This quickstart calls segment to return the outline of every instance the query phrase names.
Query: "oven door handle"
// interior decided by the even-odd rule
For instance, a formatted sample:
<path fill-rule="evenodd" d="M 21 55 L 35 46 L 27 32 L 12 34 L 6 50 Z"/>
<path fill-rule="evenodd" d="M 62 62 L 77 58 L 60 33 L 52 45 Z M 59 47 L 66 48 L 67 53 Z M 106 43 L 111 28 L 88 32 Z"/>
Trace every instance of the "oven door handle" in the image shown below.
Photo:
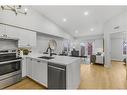
<path fill-rule="evenodd" d="M 0 62 L 0 66 L 2 64 L 5 64 L 15 62 L 22 61 L 22 59 L 16 59 L 18 60 L 14 60 L 8 61 Z"/>

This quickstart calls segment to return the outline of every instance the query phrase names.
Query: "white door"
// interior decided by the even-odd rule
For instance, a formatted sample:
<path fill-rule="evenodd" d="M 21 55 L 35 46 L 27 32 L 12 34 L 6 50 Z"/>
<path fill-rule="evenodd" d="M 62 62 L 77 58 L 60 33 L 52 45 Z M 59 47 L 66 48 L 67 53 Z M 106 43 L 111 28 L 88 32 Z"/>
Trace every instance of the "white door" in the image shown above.
<path fill-rule="evenodd" d="M 26 59 L 27 63 L 27 76 L 31 78 L 32 78 L 32 65 L 33 61 L 32 63 L 32 58 L 28 58 Z"/>

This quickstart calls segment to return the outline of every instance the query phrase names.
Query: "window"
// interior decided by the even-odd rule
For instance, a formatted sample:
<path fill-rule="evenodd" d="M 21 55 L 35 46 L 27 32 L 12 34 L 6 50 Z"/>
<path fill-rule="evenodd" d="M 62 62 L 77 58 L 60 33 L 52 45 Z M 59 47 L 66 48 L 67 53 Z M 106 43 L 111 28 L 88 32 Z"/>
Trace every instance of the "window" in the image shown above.
<path fill-rule="evenodd" d="M 124 40 L 123 43 L 123 54 L 126 55 L 127 53 L 127 41 Z"/>
<path fill-rule="evenodd" d="M 92 42 L 88 42 L 88 55 L 92 55 L 93 51 L 93 44 L 92 46 L 93 43 Z"/>

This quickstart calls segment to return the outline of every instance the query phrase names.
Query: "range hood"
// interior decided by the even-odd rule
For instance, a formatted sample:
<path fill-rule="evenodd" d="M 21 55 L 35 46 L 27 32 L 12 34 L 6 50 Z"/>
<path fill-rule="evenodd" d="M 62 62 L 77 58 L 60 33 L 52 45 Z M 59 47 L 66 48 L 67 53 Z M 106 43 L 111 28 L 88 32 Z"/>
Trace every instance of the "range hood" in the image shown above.
<path fill-rule="evenodd" d="M 0 36 L 0 39 L 5 40 L 20 40 L 17 38 L 9 37 L 5 35 L 6 36 Z"/>

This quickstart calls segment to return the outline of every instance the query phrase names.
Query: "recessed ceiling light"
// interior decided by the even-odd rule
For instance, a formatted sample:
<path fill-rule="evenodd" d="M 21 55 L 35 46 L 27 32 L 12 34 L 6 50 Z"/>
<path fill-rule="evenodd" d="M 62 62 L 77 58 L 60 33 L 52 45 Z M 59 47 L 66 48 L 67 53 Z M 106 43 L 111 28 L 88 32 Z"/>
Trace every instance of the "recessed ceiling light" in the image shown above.
<path fill-rule="evenodd" d="M 90 31 L 94 31 L 93 27 L 92 29 L 91 27 Z"/>
<path fill-rule="evenodd" d="M 26 8 L 23 10 L 26 12 L 29 10 Z"/>
<path fill-rule="evenodd" d="M 89 14 L 88 11 L 85 11 L 84 14 L 86 16 Z"/>
<path fill-rule="evenodd" d="M 77 30 L 75 30 L 76 35 L 78 33 L 80 32 Z"/>
<path fill-rule="evenodd" d="M 66 22 L 68 20 L 65 18 L 63 18 L 63 22 Z"/>

